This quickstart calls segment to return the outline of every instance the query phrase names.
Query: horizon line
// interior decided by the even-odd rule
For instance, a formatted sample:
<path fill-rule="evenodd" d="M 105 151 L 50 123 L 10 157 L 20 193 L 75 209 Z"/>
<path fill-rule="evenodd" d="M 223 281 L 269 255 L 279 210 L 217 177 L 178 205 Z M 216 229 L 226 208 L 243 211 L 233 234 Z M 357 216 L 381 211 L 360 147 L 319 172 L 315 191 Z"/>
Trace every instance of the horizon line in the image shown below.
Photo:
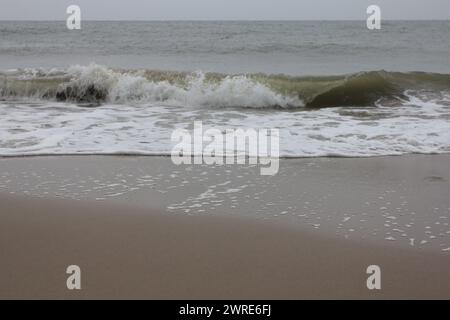
<path fill-rule="evenodd" d="M 363 22 L 367 19 L 146 19 L 148 20 L 140 19 L 82 19 L 82 21 L 89 22 L 320 22 L 324 21 L 337 22 L 346 22 L 350 21 Z M 37 20 L 29 19 L 0 19 L 0 22 L 65 22 L 67 19 L 35 19 Z M 421 18 L 419 19 L 384 19 L 381 21 L 450 21 L 450 18 L 446 19 L 429 19 Z"/>

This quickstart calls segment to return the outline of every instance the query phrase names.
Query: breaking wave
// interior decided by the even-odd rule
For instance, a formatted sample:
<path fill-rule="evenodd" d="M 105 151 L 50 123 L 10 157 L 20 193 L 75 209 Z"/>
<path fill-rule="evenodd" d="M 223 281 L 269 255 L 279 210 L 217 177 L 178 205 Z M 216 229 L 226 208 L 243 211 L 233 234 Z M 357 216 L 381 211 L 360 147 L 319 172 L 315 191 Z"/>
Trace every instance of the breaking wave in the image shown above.
<path fill-rule="evenodd" d="M 403 99 L 405 90 L 423 89 L 440 91 L 450 89 L 450 75 L 419 72 L 404 73 L 381 71 L 374 71 L 338 76 L 294 77 L 283 75 L 249 74 L 243 75 L 230 75 L 198 72 L 194 73 L 166 71 L 136 70 L 115 70 L 94 64 L 86 66 L 73 66 L 65 70 L 50 70 L 34 69 L 12 70 L 0 73 L 0 95 L 2 99 L 33 98 L 49 100 L 99 104 L 108 103 L 158 103 L 166 105 L 178 105 L 213 107 L 270 108 L 293 108 L 310 107 L 314 108 L 344 106 L 367 106 L 374 105 L 381 99 Z"/>

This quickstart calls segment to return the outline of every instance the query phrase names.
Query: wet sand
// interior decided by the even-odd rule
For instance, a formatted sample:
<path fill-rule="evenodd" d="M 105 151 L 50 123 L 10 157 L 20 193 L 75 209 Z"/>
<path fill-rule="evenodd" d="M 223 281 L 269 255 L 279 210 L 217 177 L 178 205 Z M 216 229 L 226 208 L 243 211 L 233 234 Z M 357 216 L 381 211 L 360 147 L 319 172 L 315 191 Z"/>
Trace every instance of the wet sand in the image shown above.
<path fill-rule="evenodd" d="M 263 185 L 251 169 L 215 168 L 217 175 L 214 179 L 210 168 L 186 170 L 178 167 L 180 178 L 192 182 L 181 189 L 171 187 L 182 182 L 163 180 L 175 171 L 168 158 L 148 157 L 141 158 L 119 157 L 65 157 L 1 159 L 0 210 L 0 299 L 47 298 L 230 299 L 284 299 L 347 298 L 354 299 L 405 298 L 450 299 L 450 256 L 445 250 L 447 224 L 441 217 L 447 216 L 449 156 L 418 156 L 380 159 L 310 159 L 282 161 L 280 175 L 271 178 L 267 185 Z M 396 220 L 413 219 L 406 213 L 415 211 L 415 223 L 408 235 L 419 239 L 421 232 L 435 232 L 436 240 L 425 234 L 432 246 L 410 246 L 407 241 L 389 241 L 379 237 L 363 238 L 374 228 L 357 228 L 385 220 L 380 204 L 373 202 L 365 210 L 369 216 L 364 223 L 356 213 L 372 194 L 388 208 L 391 201 Z M 265 209 L 256 198 L 260 188 L 270 187 L 290 193 L 291 197 L 279 198 L 279 194 L 261 196 L 275 203 L 271 210 L 274 214 L 260 216 Z M 66 268 L 70 265 L 80 265 L 82 272 L 82 291 L 69 291 L 66 287 Z M 370 265 L 380 265 L 382 272 L 382 290 L 371 291 L 366 288 L 366 268 Z M 258 188 L 244 188 L 235 194 L 239 201 L 220 191 L 219 185 L 232 180 L 223 187 L 231 188 L 240 175 L 246 176 L 242 185 L 255 180 Z M 348 222 L 354 221 L 355 235 L 339 234 L 340 214 L 349 213 L 355 211 Z M 216 195 L 201 207 L 206 212 L 198 212 L 199 206 L 185 212 L 205 189 Z M 322 191 L 326 197 L 302 199 L 303 190 Z M 278 213 L 293 204 L 298 204 L 296 211 L 309 217 Z M 148 181 L 139 186 L 128 173 L 134 171 L 141 179 L 146 176 L 141 170 L 146 171 Z M 396 212 L 394 200 L 402 198 L 407 202 L 405 212 Z M 115 178 L 124 180 L 125 192 L 116 192 Z M 327 220 L 327 214 L 333 214 L 331 207 L 335 208 L 338 220 Z M 327 221 L 319 227 L 310 226 L 319 218 Z M 97 189 L 103 179 L 112 189 Z M 378 190 L 393 190 L 380 200 Z M 306 201 L 323 208 L 303 208 Z M 188 204 L 177 207 L 172 203 L 182 203 L 183 198 Z M 72 187 L 67 186 L 66 175 L 71 179 Z M 193 177 L 209 177 L 196 181 Z M 302 173 L 293 178 L 293 171 Z M 154 179 L 162 174 L 160 182 Z"/>
<path fill-rule="evenodd" d="M 113 207 L 67 201 L 34 200 L 30 198 L 0 196 L 2 205 L 0 233 L 1 241 L 1 254 L 0 298 L 65 298 L 232 299 L 394 298 L 450 298 L 450 260 L 447 256 L 360 244 L 352 241 L 338 240 L 265 224 L 240 220 L 236 218 L 170 216 L 149 210 Z M 66 267 L 73 264 L 80 265 L 82 272 L 82 290 L 74 292 L 66 289 Z M 377 263 L 382 269 L 382 291 L 369 291 L 366 287 L 366 267 Z"/>
<path fill-rule="evenodd" d="M 0 193 L 38 197 L 68 199 L 130 206 L 182 215 L 203 216 L 228 216 L 245 218 L 251 221 L 262 220 L 272 225 L 276 224 L 294 226 L 299 230 L 312 231 L 325 235 L 357 241 L 445 253 L 450 251 L 450 155 L 386 157 L 365 159 L 322 158 L 281 160 L 279 173 L 274 176 L 261 176 L 258 166 L 239 165 L 217 166 L 198 165 L 176 166 L 167 157 L 95 156 L 40 157 L 0 159 Z"/>

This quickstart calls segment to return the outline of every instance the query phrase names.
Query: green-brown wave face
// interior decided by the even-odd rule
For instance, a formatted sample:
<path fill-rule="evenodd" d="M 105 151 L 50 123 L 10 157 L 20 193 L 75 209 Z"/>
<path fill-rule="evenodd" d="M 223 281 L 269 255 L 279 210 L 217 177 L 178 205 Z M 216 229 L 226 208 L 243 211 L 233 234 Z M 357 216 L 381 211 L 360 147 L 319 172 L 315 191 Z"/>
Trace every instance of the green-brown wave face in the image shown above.
<path fill-rule="evenodd" d="M 296 77 L 283 75 L 252 74 L 232 75 L 213 73 L 198 73 L 144 70 L 114 70 L 95 65 L 64 71 L 40 72 L 20 71 L 0 74 L 0 94 L 2 99 L 19 98 L 34 98 L 82 103 L 147 102 L 165 102 L 179 104 L 195 104 L 198 100 L 199 104 L 214 107 L 251 107 L 296 108 L 305 107 L 316 108 L 346 106 L 371 106 L 381 99 L 402 99 L 405 90 L 414 90 L 441 91 L 450 90 L 450 75 L 420 72 L 405 73 L 381 71 L 363 72 L 349 75 Z"/>
<path fill-rule="evenodd" d="M 420 72 L 404 73 L 380 71 L 374 71 L 370 72 L 363 72 L 355 74 L 340 76 L 308 77 L 290 77 L 282 75 L 276 76 L 253 75 L 257 81 L 265 82 L 268 86 L 279 92 L 289 95 L 297 95 L 305 102 L 305 106 L 310 107 L 360 106 L 368 106 L 372 105 L 381 98 L 396 98 L 403 97 L 404 90 L 421 90 L 426 89 L 440 91 L 450 89 L 450 75 L 427 73 Z"/>

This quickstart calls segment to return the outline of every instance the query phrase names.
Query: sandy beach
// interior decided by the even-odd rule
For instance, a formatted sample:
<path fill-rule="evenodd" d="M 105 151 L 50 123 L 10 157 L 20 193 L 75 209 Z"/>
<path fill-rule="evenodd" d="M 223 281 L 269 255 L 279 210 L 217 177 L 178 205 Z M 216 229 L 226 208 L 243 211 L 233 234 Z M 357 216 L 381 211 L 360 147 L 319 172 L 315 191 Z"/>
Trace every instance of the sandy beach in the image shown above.
<path fill-rule="evenodd" d="M 164 180 L 149 182 L 150 177 L 169 176 L 166 172 L 176 172 L 168 157 L 48 157 L 1 159 L 0 214 L 0 299 L 28 298 L 85 299 L 99 298 L 176 299 L 385 299 L 446 299 L 450 298 L 450 258 L 445 249 L 449 246 L 444 216 L 448 217 L 449 169 L 448 156 L 410 156 L 405 157 L 361 159 L 312 159 L 282 160 L 280 177 L 273 177 L 267 185 L 258 182 L 257 169 L 248 167 L 178 168 L 182 180 L 189 180 L 192 184 L 181 189 L 171 188 L 171 184 L 180 185 L 176 177 L 164 184 Z M 257 201 L 244 202 L 264 189 L 278 188 L 291 196 L 286 198 L 264 196 L 265 204 L 273 202 L 270 215 L 262 215 Z M 413 210 L 415 223 L 403 241 L 390 226 L 370 236 L 377 225 L 395 215 L 398 222 L 394 229 L 401 229 L 413 219 L 407 213 Z M 69 291 L 66 287 L 66 267 L 75 264 L 82 269 L 82 291 Z M 378 264 L 382 270 L 382 290 L 369 291 L 366 286 L 366 267 Z M 247 182 L 253 180 L 259 187 L 255 189 L 246 188 L 234 193 L 221 193 L 216 185 L 232 180 L 227 186 L 232 189 L 232 184 L 246 175 Z M 405 212 L 395 211 L 396 203 L 386 204 L 392 200 L 387 196 L 379 199 L 377 190 L 393 190 L 394 199 L 406 199 Z M 366 206 L 366 197 L 373 195 L 393 212 L 385 217 L 380 203 L 373 202 L 358 213 L 368 213 L 365 219 L 357 215 L 359 206 Z M 192 205 L 193 194 L 201 193 L 213 189 L 217 197 L 207 198 L 186 212 L 186 208 Z M 322 190 L 328 197 L 303 199 L 303 189 L 313 193 Z M 355 211 L 348 221 L 354 225 L 338 228 L 351 210 Z M 79 188 L 84 188 L 85 193 L 67 186 L 66 175 Z M 147 179 L 147 183 L 135 183 L 130 172 Z M 122 186 L 113 186 L 116 173 L 125 181 Z M 278 212 L 296 205 L 295 214 Z M 300 173 L 291 181 L 286 181 L 285 175 L 293 176 L 294 171 Z M 129 188 L 121 193 L 111 189 L 125 186 Z M 196 181 L 193 177 L 207 176 L 210 180 Z M 390 231 L 397 241 L 384 239 Z M 96 189 L 103 181 L 111 187 Z M 183 199 L 188 202 L 183 206 L 173 206 Z M 201 175 L 202 170 L 213 170 L 217 175 L 210 173 Z M 336 210 L 336 220 L 326 218 Z M 421 237 L 427 237 L 428 242 L 420 246 Z M 417 245 L 411 246 L 409 239 L 415 237 Z M 311 206 L 321 204 L 323 210 Z M 311 207 L 304 208 L 306 202 L 310 202 Z M 318 228 L 316 220 L 323 220 Z"/>

